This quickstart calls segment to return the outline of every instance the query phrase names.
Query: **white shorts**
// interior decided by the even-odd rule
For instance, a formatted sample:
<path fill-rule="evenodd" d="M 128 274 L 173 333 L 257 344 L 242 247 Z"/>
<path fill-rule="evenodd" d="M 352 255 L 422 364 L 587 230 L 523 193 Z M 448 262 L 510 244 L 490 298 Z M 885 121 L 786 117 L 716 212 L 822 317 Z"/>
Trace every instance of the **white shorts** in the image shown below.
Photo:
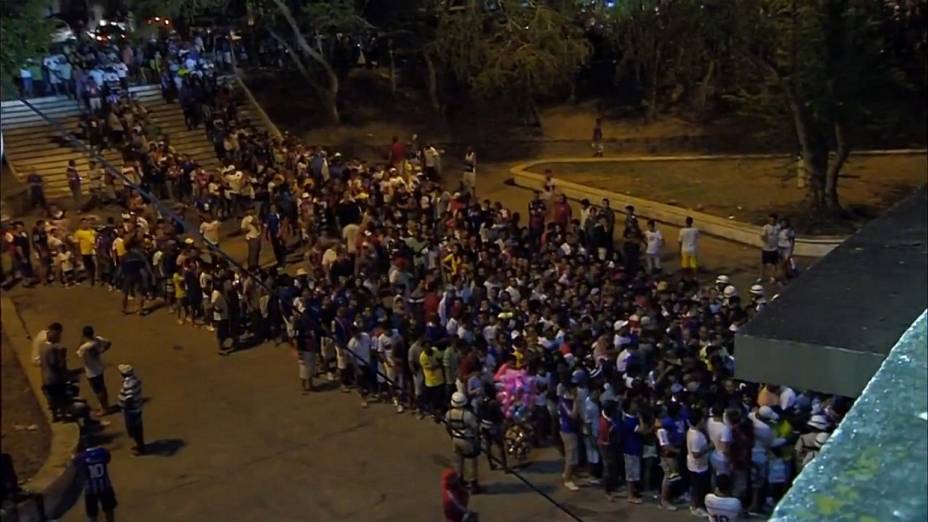
<path fill-rule="evenodd" d="M 346 370 L 349 366 L 348 354 L 343 347 L 336 345 L 335 348 L 337 367 L 340 370 Z"/>
<path fill-rule="evenodd" d="M 579 464 L 579 451 L 577 434 L 573 433 L 559 432 L 564 446 L 564 459 L 568 465 L 575 466 Z"/>
<path fill-rule="evenodd" d="M 624 454 L 625 474 L 627 482 L 640 482 L 641 462 L 641 457 L 636 455 Z"/>
<path fill-rule="evenodd" d="M 335 345 L 332 339 L 328 337 L 323 337 L 321 340 L 321 354 L 324 359 L 329 360 L 335 357 L 336 355 Z"/>
<path fill-rule="evenodd" d="M 299 365 L 299 378 L 302 380 L 308 380 L 315 374 L 315 355 L 311 352 L 307 351 L 303 351 L 299 353 L 299 357 L 298 361 Z"/>

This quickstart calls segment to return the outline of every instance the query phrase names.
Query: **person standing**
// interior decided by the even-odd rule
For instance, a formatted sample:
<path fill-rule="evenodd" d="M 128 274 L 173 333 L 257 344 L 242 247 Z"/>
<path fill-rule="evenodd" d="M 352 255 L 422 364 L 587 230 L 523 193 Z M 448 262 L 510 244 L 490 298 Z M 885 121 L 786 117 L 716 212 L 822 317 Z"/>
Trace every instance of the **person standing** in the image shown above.
<path fill-rule="evenodd" d="M 680 266 L 685 275 L 695 276 L 696 271 L 698 267 L 697 250 L 699 235 L 699 229 L 693 225 L 694 221 L 692 217 L 687 216 L 685 220 L 685 226 L 680 229 L 678 241 L 680 254 Z"/>
<path fill-rule="evenodd" d="M 431 346 L 423 349 L 419 359 L 419 365 L 422 369 L 424 378 L 424 388 L 423 392 L 424 398 L 423 404 L 437 421 L 439 417 L 444 395 L 444 385 L 443 362 L 442 353 L 436 346 Z M 420 411 L 420 418 L 427 412 Z"/>
<path fill-rule="evenodd" d="M 497 399 L 495 386 L 491 383 L 483 383 L 483 391 L 479 395 L 477 410 L 480 423 L 480 431 L 482 443 L 486 450 L 487 461 L 490 469 L 494 471 L 498 467 L 493 456 L 493 446 L 499 447 L 499 458 L 503 470 L 508 470 L 507 455 L 504 439 L 503 428 L 504 418 L 500 403 Z M 476 378 L 477 382 L 482 382 L 478 376 L 479 374 L 475 372 L 469 381 Z"/>
<path fill-rule="evenodd" d="M 535 244 L 538 244 L 544 232 L 546 218 L 548 213 L 548 209 L 546 200 L 542 198 L 540 191 L 535 191 L 533 199 L 529 203 L 528 207 L 529 219 L 529 232 L 531 241 Z"/>
<path fill-rule="evenodd" d="M 95 286 L 96 278 L 95 247 L 97 232 L 91 228 L 87 218 L 80 219 L 80 225 L 78 230 L 73 233 L 73 240 L 77 243 L 79 252 L 81 256 L 86 275 L 91 287 Z"/>
<path fill-rule="evenodd" d="M 579 450 L 578 431 L 580 415 L 580 404 L 577 398 L 576 385 L 571 382 L 558 399 L 558 414 L 560 435 L 564 449 L 564 469 L 562 476 L 566 488 L 571 491 L 577 491 L 581 488 L 573 480 L 574 471 L 579 463 Z"/>
<path fill-rule="evenodd" d="M 76 165 L 76 161 L 72 159 L 68 161 L 66 173 L 69 188 L 71 193 L 75 211 L 79 213 L 81 212 L 82 199 L 81 186 L 81 177 Z"/>
<path fill-rule="evenodd" d="M 60 420 L 63 412 L 66 408 L 66 388 L 68 384 L 67 379 L 68 374 L 65 348 L 60 345 L 61 335 L 63 329 L 60 323 L 53 323 L 45 332 L 45 341 L 39 344 L 39 357 L 44 391 L 47 398 L 54 422 Z"/>
<path fill-rule="evenodd" d="M 100 401 L 100 409 L 98 415 L 105 415 L 110 409 L 108 394 L 104 380 L 104 364 L 101 355 L 111 347 L 111 341 L 99 336 L 96 336 L 93 327 L 88 325 L 83 328 L 82 335 L 82 343 L 77 350 L 77 354 L 83 363 L 85 374 L 92 390 Z"/>
<path fill-rule="evenodd" d="M 709 490 L 710 478 L 708 456 L 712 447 L 703 431 L 705 425 L 702 410 L 691 410 L 689 414 L 689 428 L 686 435 L 687 455 L 687 467 L 690 476 L 691 502 L 690 512 L 695 516 L 706 517 L 705 504 L 705 496 Z"/>
<path fill-rule="evenodd" d="M 27 178 L 27 182 L 29 191 L 29 200 L 31 209 L 39 208 L 43 210 L 47 210 L 47 203 L 44 191 L 44 181 L 41 175 L 37 171 L 33 171 Z"/>
<path fill-rule="evenodd" d="M 661 232 L 657 229 L 655 220 L 652 219 L 647 222 L 647 229 L 644 233 L 646 246 L 645 253 L 645 265 L 646 269 L 649 274 L 658 274 L 661 270 L 661 253 L 664 243 L 664 239 Z"/>
<path fill-rule="evenodd" d="M 283 236 L 283 217 L 280 213 L 276 204 L 272 203 L 270 206 L 270 210 L 267 216 L 266 231 L 267 237 L 272 246 L 276 262 L 278 267 L 283 267 L 286 262 L 287 249 L 285 240 Z"/>
<path fill-rule="evenodd" d="M 259 264 L 261 245 L 261 223 L 255 215 L 255 211 L 253 207 L 249 207 L 246 211 L 246 215 L 241 222 L 240 228 L 245 237 L 248 247 L 248 269 L 251 270 L 259 268 Z"/>
<path fill-rule="evenodd" d="M 718 476 L 731 474 L 730 458 L 733 439 L 733 432 L 724 415 L 724 402 L 712 406 L 710 410 L 710 416 L 706 421 L 706 429 L 709 440 L 712 445 L 712 451 L 710 452 L 709 459 L 713 473 L 713 477 L 717 480 Z"/>
<path fill-rule="evenodd" d="M 640 263 L 640 252 L 642 244 L 647 245 L 644 237 L 638 225 L 637 220 L 629 221 L 623 232 L 623 256 L 626 273 L 632 275 L 637 274 Z"/>
<path fill-rule="evenodd" d="M 656 433 L 658 442 L 661 466 L 663 474 L 659 502 L 660 507 L 669 511 L 674 511 L 678 508 L 673 504 L 674 497 L 673 493 L 674 485 L 680 478 L 678 463 L 682 448 L 681 449 L 673 416 L 669 410 L 664 418 L 660 419 Z M 672 407 L 678 403 L 668 403 L 668 410 Z"/>
<path fill-rule="evenodd" d="M 85 507 L 85 513 L 89 521 L 95 522 L 101 509 L 107 522 L 115 522 L 114 510 L 117 506 L 117 500 L 110 479 L 108 471 L 108 465 L 111 459 L 110 454 L 105 448 L 95 446 L 86 449 L 75 455 L 73 459 L 79 473 L 83 476 Z"/>
<path fill-rule="evenodd" d="M 769 276 L 770 283 L 775 282 L 775 278 L 779 264 L 779 252 L 778 248 L 780 228 L 777 214 L 770 214 L 768 217 L 768 222 L 763 226 L 760 234 L 760 238 L 762 243 L 761 260 L 760 276 L 757 282 L 761 282 Z"/>
<path fill-rule="evenodd" d="M 137 376 L 133 367 L 128 364 L 119 364 L 118 370 L 123 379 L 122 386 L 118 398 L 119 404 L 123 412 L 126 428 L 129 435 L 137 444 L 131 449 L 135 455 L 145 454 L 146 448 L 144 441 L 144 435 L 142 417 L 142 382 Z"/>
<path fill-rule="evenodd" d="M 637 400 L 626 399 L 622 423 L 622 440 L 628 503 L 639 504 L 643 502 L 641 495 L 642 488 L 641 473 L 644 444 L 643 434 L 649 429 L 640 414 L 640 407 Z"/>
<path fill-rule="evenodd" d="M 235 338 L 231 335 L 229 305 L 225 295 L 222 290 L 223 281 L 220 279 L 213 282 L 209 298 L 210 308 L 212 315 L 212 320 L 216 330 L 218 345 L 218 354 L 222 356 L 228 355 L 235 347 Z M 232 339 L 231 346 L 227 348 L 225 342 L 231 338 Z"/>
<path fill-rule="evenodd" d="M 465 154 L 464 163 L 464 170 L 461 183 L 463 187 L 473 195 L 476 195 L 476 169 L 477 159 L 476 154 L 472 147 L 468 146 Z"/>
<path fill-rule="evenodd" d="M 480 447 L 478 439 L 479 425 L 476 415 L 467 408 L 467 398 L 465 394 L 460 392 L 455 392 L 452 396 L 450 404 L 451 408 L 447 412 L 444 418 L 448 432 L 452 439 L 453 447 L 456 458 L 456 469 L 472 494 L 480 493 L 481 489 L 478 482 L 478 458 L 480 451 Z"/>
<path fill-rule="evenodd" d="M 602 121 L 601 118 L 596 118 L 592 136 L 593 158 L 603 157 L 604 150 L 603 139 Z"/>
<path fill-rule="evenodd" d="M 572 218 L 572 210 L 565 194 L 559 194 L 556 201 L 552 204 L 552 217 L 551 222 L 560 225 L 565 231 Z"/>
<path fill-rule="evenodd" d="M 781 272 L 784 280 L 792 276 L 795 271 L 795 262 L 793 258 L 793 254 L 795 247 L 795 240 L 796 236 L 795 231 L 792 227 L 788 218 L 782 218 L 780 221 L 780 227 L 778 237 L 778 256 L 781 266 Z"/>
<path fill-rule="evenodd" d="M 373 389 L 375 378 L 372 363 L 371 354 L 372 344 L 370 335 L 362 330 L 363 325 L 359 321 L 354 324 L 353 331 L 353 335 L 347 344 L 348 357 L 352 359 L 352 363 L 355 369 L 355 378 L 361 398 L 361 404 L 362 408 L 368 408 L 368 395 Z"/>
<path fill-rule="evenodd" d="M 54 342 L 56 338 L 60 339 L 63 328 L 61 324 L 57 322 L 51 324 L 44 330 L 38 332 L 33 339 L 32 352 L 31 354 L 33 362 L 35 366 L 41 366 L 42 362 L 41 357 L 42 349 L 45 343 Z"/>
<path fill-rule="evenodd" d="M 607 256 L 611 258 L 614 248 L 615 218 L 615 213 L 608 198 L 603 198 L 601 202 L 601 207 L 599 213 L 600 217 L 605 220 L 605 235 L 607 240 L 606 245 L 605 244 Z"/>
<path fill-rule="evenodd" d="M 392 167 L 397 169 L 400 175 L 405 175 L 405 165 L 407 152 L 405 143 L 399 140 L 398 136 L 393 136 L 392 140 L 392 144 L 390 148 L 390 162 Z"/>

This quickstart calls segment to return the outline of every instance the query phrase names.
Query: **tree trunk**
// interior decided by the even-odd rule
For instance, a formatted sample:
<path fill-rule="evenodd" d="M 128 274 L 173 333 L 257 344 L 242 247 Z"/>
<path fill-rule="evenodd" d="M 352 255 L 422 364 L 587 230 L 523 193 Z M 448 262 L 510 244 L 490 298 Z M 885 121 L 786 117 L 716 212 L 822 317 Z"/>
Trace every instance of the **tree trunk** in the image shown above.
<path fill-rule="evenodd" d="M 708 68 L 697 91 L 695 103 L 695 109 L 698 121 L 702 122 L 705 118 L 707 102 L 711 82 L 716 66 L 716 60 L 709 60 Z"/>
<path fill-rule="evenodd" d="M 284 0 L 273 0 L 279 11 L 287 22 L 303 55 L 318 66 L 322 70 L 328 85 L 324 87 L 315 82 L 311 83 L 322 99 L 327 113 L 331 119 L 331 123 L 340 124 L 340 117 L 337 107 L 337 98 L 339 90 L 339 81 L 335 72 L 324 56 L 310 45 L 301 31 L 298 23 Z"/>
<path fill-rule="evenodd" d="M 395 55 L 394 51 L 391 46 L 388 52 L 389 54 L 390 80 L 391 95 L 394 99 L 396 97 L 397 85 L 396 71 L 395 60 Z"/>
<path fill-rule="evenodd" d="M 839 123 L 835 123 L 834 128 L 834 134 L 836 146 L 836 157 L 828 167 L 825 178 L 824 195 L 826 208 L 832 213 L 836 215 L 841 215 L 842 211 L 838 194 L 838 180 L 842 169 L 850 153 L 850 148 L 847 142 L 846 132 L 843 124 Z"/>
<path fill-rule="evenodd" d="M 423 54 L 424 59 L 427 69 L 427 85 L 430 103 L 433 109 L 439 114 L 443 114 L 443 108 L 439 97 L 438 80 L 436 67 L 433 58 L 429 52 L 425 51 Z"/>
<path fill-rule="evenodd" d="M 646 118 L 649 122 L 656 117 L 658 110 L 657 104 L 658 99 L 661 56 L 662 52 L 659 44 L 655 49 L 654 55 L 649 68 L 646 93 L 646 101 L 647 105 L 646 114 Z"/>
<path fill-rule="evenodd" d="M 287 50 L 287 55 L 290 56 L 293 63 L 297 70 L 310 86 L 318 97 L 322 105 L 325 112 L 331 121 L 336 124 L 340 122 L 340 118 L 337 107 L 337 102 L 336 93 L 333 93 L 318 83 L 318 82 L 311 72 L 302 62 L 299 55 L 286 40 L 275 31 L 269 29 L 269 34 Z"/>
<path fill-rule="evenodd" d="M 324 99 L 326 106 L 326 111 L 332 123 L 337 125 L 341 123 L 340 115 L 337 104 L 339 88 L 339 81 L 335 73 L 331 68 L 326 68 L 325 72 L 328 78 L 329 88 L 325 90 Z"/>
<path fill-rule="evenodd" d="M 795 133 L 800 146 L 802 161 L 808 176 L 807 194 L 803 205 L 809 217 L 814 220 L 824 219 L 829 221 L 832 217 L 825 200 L 827 174 L 829 167 L 829 154 L 827 143 L 818 131 L 808 121 L 804 110 L 796 98 L 791 87 L 785 81 L 782 83 L 792 119 Z"/>

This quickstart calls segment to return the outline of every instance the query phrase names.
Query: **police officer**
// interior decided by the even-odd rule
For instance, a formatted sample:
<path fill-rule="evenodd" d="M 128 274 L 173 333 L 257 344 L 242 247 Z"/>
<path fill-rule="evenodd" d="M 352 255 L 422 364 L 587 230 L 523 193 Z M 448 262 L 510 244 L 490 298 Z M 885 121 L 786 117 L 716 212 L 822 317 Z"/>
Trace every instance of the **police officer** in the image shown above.
<path fill-rule="evenodd" d="M 478 484 L 478 478 L 477 471 L 480 448 L 478 437 L 479 431 L 479 423 L 476 415 L 467 408 L 467 396 L 459 391 L 452 394 L 450 410 L 446 412 L 445 419 L 447 429 L 452 439 L 454 452 L 456 456 L 457 470 L 473 495 L 483 491 Z"/>

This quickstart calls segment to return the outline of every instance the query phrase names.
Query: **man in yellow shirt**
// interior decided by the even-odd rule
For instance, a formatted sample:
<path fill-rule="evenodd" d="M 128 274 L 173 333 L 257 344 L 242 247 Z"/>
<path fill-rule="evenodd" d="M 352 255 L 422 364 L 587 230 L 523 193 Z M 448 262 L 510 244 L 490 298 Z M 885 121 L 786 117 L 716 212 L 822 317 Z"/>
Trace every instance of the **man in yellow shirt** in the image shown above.
<path fill-rule="evenodd" d="M 90 227 L 90 224 L 87 218 L 80 219 L 80 226 L 78 230 L 74 232 L 73 239 L 77 246 L 83 261 L 84 268 L 91 286 L 95 286 L 96 276 L 95 253 L 96 231 Z"/>
<path fill-rule="evenodd" d="M 435 345 L 426 349 L 420 354 L 419 363 L 423 370 L 424 382 L 424 393 L 426 406 L 430 411 L 436 420 L 440 418 L 445 402 L 445 380 L 443 372 L 443 359 L 441 350 Z"/>

